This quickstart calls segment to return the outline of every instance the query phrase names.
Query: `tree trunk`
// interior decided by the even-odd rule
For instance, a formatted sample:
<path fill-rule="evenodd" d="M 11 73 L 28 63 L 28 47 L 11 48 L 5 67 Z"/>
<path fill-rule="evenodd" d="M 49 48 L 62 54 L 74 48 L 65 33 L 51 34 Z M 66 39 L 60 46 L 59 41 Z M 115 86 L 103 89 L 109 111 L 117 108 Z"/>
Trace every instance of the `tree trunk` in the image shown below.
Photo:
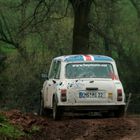
<path fill-rule="evenodd" d="M 89 33 L 90 31 L 88 27 L 89 17 L 90 9 L 92 1 L 93 0 L 82 0 L 84 1 L 78 0 L 69 0 L 73 7 L 74 11 L 74 24 L 73 35 L 73 39 L 72 54 L 78 54 L 83 53 L 85 54 L 89 52 L 88 41 L 89 43 Z"/>

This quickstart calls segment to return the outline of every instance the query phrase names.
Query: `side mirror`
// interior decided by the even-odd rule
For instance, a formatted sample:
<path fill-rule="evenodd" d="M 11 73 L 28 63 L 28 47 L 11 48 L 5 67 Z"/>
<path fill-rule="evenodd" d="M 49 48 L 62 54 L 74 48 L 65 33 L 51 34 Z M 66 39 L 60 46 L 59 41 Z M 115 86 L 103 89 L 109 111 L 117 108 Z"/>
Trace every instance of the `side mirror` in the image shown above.
<path fill-rule="evenodd" d="M 47 80 L 49 79 L 47 74 L 46 73 L 42 73 L 41 76 L 42 79 Z"/>

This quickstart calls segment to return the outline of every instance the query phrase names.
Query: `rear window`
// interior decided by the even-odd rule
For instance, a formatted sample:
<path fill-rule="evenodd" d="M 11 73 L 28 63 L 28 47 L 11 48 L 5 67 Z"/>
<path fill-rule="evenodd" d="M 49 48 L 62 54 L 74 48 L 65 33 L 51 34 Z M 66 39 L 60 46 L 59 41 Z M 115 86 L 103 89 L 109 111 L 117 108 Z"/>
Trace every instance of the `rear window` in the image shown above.
<path fill-rule="evenodd" d="M 114 73 L 112 64 L 108 63 L 70 63 L 66 65 L 66 78 L 70 79 L 79 78 L 111 78 L 111 75 Z"/>

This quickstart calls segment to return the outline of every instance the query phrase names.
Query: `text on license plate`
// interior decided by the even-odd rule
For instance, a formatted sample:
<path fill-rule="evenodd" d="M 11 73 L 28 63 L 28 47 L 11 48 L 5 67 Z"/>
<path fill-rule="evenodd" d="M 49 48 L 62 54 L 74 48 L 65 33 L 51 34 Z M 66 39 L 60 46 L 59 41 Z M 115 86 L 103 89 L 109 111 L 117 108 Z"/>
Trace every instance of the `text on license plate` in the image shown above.
<path fill-rule="evenodd" d="M 95 92 L 96 91 L 92 92 L 94 91 L 89 92 L 91 91 L 88 92 L 84 91 L 80 91 L 79 94 L 79 98 L 105 98 L 105 92 L 101 91 L 97 91 Z"/>

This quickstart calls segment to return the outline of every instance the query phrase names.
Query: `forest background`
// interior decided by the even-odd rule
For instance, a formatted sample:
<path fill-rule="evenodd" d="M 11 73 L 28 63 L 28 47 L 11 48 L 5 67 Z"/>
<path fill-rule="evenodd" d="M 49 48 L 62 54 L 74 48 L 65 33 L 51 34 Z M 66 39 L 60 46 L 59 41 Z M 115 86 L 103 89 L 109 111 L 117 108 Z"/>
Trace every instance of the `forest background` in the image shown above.
<path fill-rule="evenodd" d="M 99 54 L 107 55 L 113 57 L 117 63 L 119 74 L 125 90 L 126 95 L 132 92 L 130 111 L 140 113 L 140 35 L 140 0 L 13 0 L 0 0 L 0 109 L 11 109 L 16 108 L 26 112 L 34 112 L 38 110 L 39 106 L 39 100 L 40 92 L 44 80 L 41 77 L 41 73 L 48 72 L 52 58 L 61 55 L 74 54 L 78 53 Z"/>

